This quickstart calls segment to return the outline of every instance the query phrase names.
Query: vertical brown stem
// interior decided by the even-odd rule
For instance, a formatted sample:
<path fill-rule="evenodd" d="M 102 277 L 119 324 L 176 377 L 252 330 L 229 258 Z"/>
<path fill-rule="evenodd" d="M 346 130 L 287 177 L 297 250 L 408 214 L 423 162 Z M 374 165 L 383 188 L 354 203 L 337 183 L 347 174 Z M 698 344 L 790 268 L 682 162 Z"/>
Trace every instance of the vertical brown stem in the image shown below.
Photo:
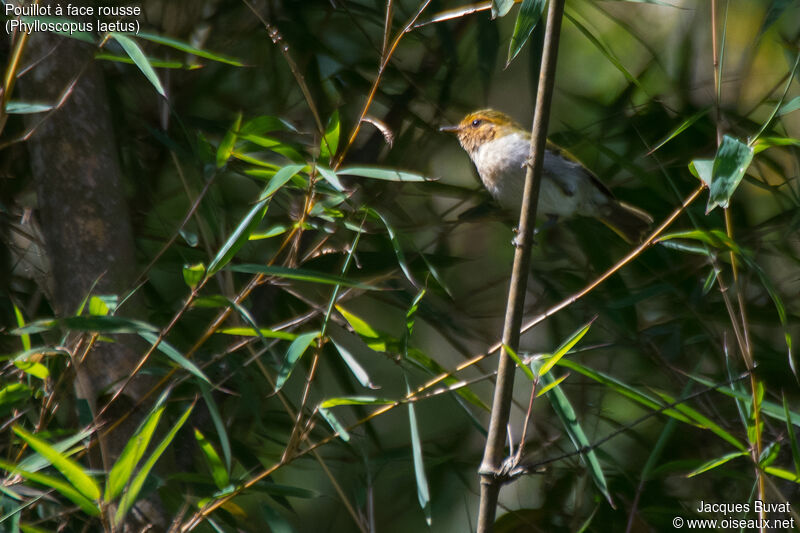
<path fill-rule="evenodd" d="M 518 235 L 520 241 L 516 249 L 512 271 L 503 335 L 503 344 L 516 351 L 518 347 L 528 275 L 530 268 L 530 256 L 544 157 L 550 106 L 553 91 L 558 45 L 565 0 L 552 0 L 549 6 L 536 104 L 531 135 L 530 162 L 527 168 Z M 483 533 L 492 531 L 496 513 L 497 502 L 502 481 L 498 476 L 505 451 L 505 429 L 508 423 L 513 390 L 515 363 L 502 348 L 499 359 L 497 379 L 487 440 L 479 473 L 481 477 L 481 493 L 477 531 Z"/>

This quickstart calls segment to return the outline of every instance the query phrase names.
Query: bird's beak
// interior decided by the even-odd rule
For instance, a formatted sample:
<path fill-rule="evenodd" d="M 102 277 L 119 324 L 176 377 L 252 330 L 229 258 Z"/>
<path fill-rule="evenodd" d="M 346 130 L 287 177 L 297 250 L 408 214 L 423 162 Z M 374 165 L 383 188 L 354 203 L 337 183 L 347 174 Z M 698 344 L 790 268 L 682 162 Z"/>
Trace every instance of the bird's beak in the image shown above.
<path fill-rule="evenodd" d="M 439 128 L 439 132 L 457 133 L 461 130 L 459 125 L 447 125 Z"/>

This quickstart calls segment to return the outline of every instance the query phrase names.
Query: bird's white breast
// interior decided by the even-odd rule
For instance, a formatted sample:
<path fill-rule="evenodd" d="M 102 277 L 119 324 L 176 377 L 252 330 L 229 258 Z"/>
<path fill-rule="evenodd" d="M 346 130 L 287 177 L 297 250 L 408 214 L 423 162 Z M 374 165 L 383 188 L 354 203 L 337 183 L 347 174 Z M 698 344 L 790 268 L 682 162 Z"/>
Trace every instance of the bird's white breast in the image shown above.
<path fill-rule="evenodd" d="M 501 206 L 517 213 L 521 207 L 526 170 L 525 163 L 529 155 L 530 141 L 526 135 L 519 133 L 513 133 L 482 144 L 471 156 L 485 187 Z M 581 181 L 583 169 L 578 164 L 565 159 L 557 154 L 547 151 L 545 155 L 544 172 L 540 187 L 538 212 L 543 215 L 571 216 L 581 211 L 581 204 L 585 203 L 581 188 L 574 181 Z M 554 172 L 568 179 L 554 179 Z M 568 178 L 574 175 L 574 180 Z"/>

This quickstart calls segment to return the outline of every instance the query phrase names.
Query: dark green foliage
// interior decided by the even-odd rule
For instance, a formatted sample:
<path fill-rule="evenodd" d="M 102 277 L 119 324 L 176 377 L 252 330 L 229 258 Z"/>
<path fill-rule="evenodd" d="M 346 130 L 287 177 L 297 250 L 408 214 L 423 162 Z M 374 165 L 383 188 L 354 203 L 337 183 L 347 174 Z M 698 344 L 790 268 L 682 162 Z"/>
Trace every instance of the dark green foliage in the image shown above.
<path fill-rule="evenodd" d="M 197 14 L 188 2 L 160 2 L 140 34 L 115 34 L 105 45 L 85 34 L 104 73 L 136 239 L 137 281 L 119 295 L 87 294 L 83 307 L 56 314 L 48 285 L 29 273 L 36 264 L 20 250 L 37 242 L 37 218 L 20 223 L 34 190 L 24 151 L 6 144 L 0 206 L 6 280 L 1 297 L 0 449 L 5 477 L 0 513 L 10 531 L 110 530 L 112 521 L 132 521 L 149 502 L 166 519 L 207 531 L 318 531 L 414 531 L 466 531 L 474 527 L 478 478 L 497 356 L 480 357 L 499 342 L 513 248 L 513 218 L 490 207 L 465 154 L 436 128 L 488 103 L 530 125 L 533 93 L 526 59 L 498 65 L 496 54 L 510 42 L 509 59 L 525 47 L 537 63 L 542 2 L 493 2 L 480 12 L 455 2 L 431 2 L 399 42 L 384 70 L 378 67 L 421 4 L 411 1 L 222 2 Z M 551 139 L 573 153 L 624 201 L 650 212 L 658 226 L 704 181 L 710 185 L 649 248 L 599 286 L 541 321 L 522 337 L 510 434 L 518 440 L 533 383 L 549 397 L 535 399 L 520 467 L 531 470 L 503 488 L 497 531 L 660 531 L 675 517 L 722 518 L 695 513 L 697 502 L 747 502 L 758 495 L 752 447 L 772 501 L 798 501 L 800 401 L 795 353 L 799 310 L 798 83 L 791 74 L 797 48 L 796 4 L 776 1 L 718 3 L 719 37 L 732 24 L 758 39 L 726 39 L 720 102 L 716 102 L 708 8 L 674 8 L 666 2 L 578 2 L 567 2 L 551 123 Z M 631 250 L 618 236 L 592 220 L 562 220 L 537 234 L 524 323 L 576 294 Z M 110 344 L 126 346 L 147 387 L 112 385 L 90 401 L 80 395 L 75 369 Z M 45 117 L 55 104 L 15 91 L 6 107 L 2 143 L 20 140 L 28 129 L 22 117 Z M 117 457 L 103 456 L 106 436 L 122 410 L 135 421 Z"/>

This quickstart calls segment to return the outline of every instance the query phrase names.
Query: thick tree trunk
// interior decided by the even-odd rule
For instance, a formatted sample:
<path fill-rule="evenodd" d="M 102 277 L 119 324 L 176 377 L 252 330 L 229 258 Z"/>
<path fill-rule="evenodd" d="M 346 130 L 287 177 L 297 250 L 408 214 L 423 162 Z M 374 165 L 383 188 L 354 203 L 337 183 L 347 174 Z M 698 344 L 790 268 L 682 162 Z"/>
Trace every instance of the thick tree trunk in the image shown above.
<path fill-rule="evenodd" d="M 26 101 L 56 102 L 74 79 L 79 79 L 64 105 L 39 125 L 27 144 L 38 197 L 38 212 L 55 283 L 53 306 L 59 316 L 72 316 L 95 283 L 94 294 L 119 294 L 129 289 L 135 275 L 135 247 L 103 75 L 93 58 L 93 47 L 76 40 L 51 34 L 40 33 L 32 35 L 25 56 L 25 64 L 37 63 L 19 82 Z M 141 353 L 141 343 L 131 335 L 115 337 L 116 343 L 98 342 L 83 361 L 73 360 L 77 377 L 75 386 L 79 402 L 85 399 L 93 415 L 97 413 L 98 399 L 129 375 Z M 134 416 L 101 441 L 102 467 L 108 470 L 134 431 L 139 417 Z M 129 410 L 146 385 L 142 380 L 135 380 L 104 418 L 107 423 Z M 137 315 L 135 304 L 126 303 L 122 315 Z M 28 125 L 35 125 L 39 117 L 29 120 Z"/>

